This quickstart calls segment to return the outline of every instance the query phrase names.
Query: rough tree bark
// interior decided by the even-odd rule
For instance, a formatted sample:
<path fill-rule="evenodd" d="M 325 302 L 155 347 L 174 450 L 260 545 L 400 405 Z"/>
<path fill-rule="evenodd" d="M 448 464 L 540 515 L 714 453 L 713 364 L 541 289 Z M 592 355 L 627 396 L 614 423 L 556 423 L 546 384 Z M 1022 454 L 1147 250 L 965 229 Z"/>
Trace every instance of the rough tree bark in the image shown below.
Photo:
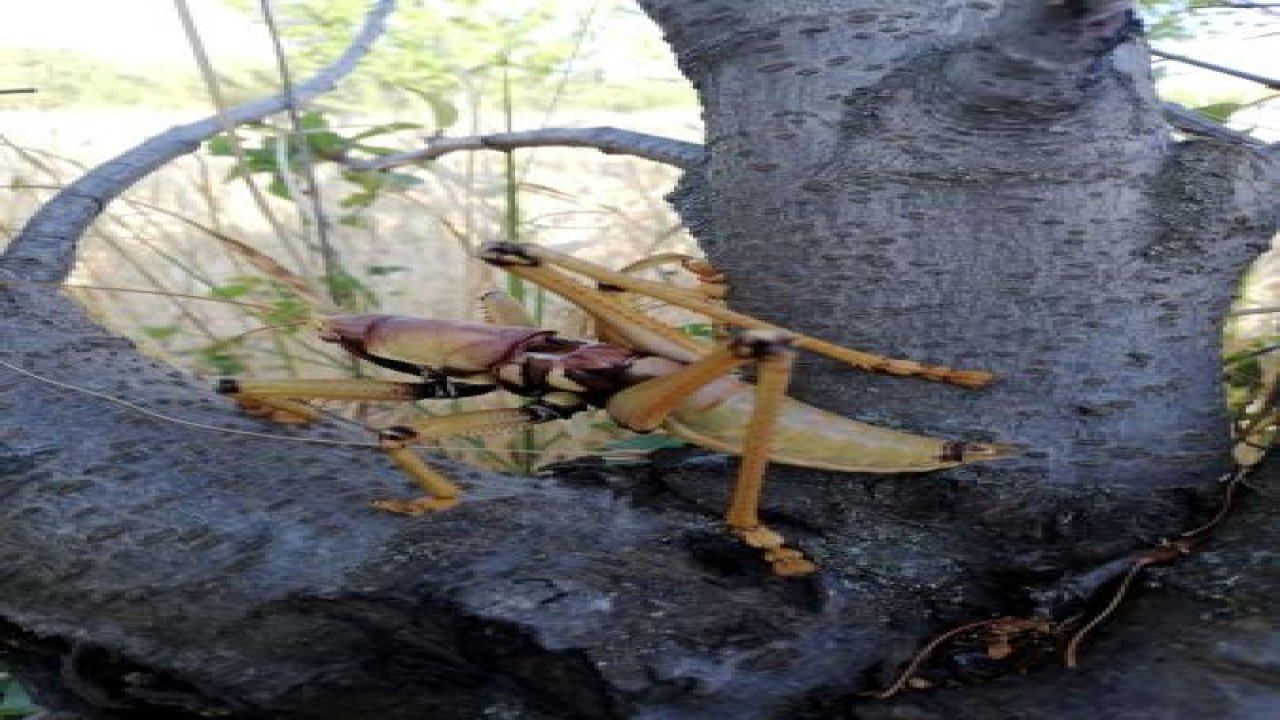
<path fill-rule="evenodd" d="M 799 582 L 767 577 L 714 523 L 730 467 L 716 458 L 677 456 L 633 474 L 590 465 L 538 480 L 460 471 L 471 501 L 438 516 L 412 522 L 366 510 L 368 497 L 396 492 L 402 481 L 370 452 L 222 434 L 175 424 L 23 374 L 18 367 L 194 421 L 253 431 L 207 392 L 98 331 L 63 299 L 39 289 L 3 289 L 0 416 L 0 631 L 46 703 L 79 718 L 193 717 L 212 709 L 243 718 L 678 718 L 993 717 L 992 708 L 1064 718 L 1096 717 L 1095 697 L 1133 718 L 1262 717 L 1277 710 L 1275 530 L 1256 506 L 1221 537 L 1217 548 L 1164 575 L 1168 590 L 1142 606 L 1141 627 L 1114 630 L 1071 678 L 1056 670 L 877 705 L 857 693 L 882 685 L 923 639 L 953 623 L 1032 609 L 1037 599 L 1084 571 L 1193 524 L 1210 510 L 1206 492 L 1228 459 L 1218 383 L 1217 330 L 1238 272 L 1274 229 L 1275 153 L 1226 142 L 1174 142 L 1160 119 L 1140 44 L 1084 38 L 1064 9 L 1039 2 L 641 0 L 663 29 L 707 109 L 707 159 L 675 196 L 690 227 L 735 285 L 734 305 L 827 339 L 924 360 L 997 370 L 1003 381 L 979 393 L 860 375 L 814 363 L 803 372 L 797 391 L 860 418 L 951 437 L 1021 442 L 1021 459 L 926 477 L 887 480 L 775 471 L 768 502 L 772 518 L 825 566 L 819 577 Z M 18 279 L 61 278 L 74 249 L 79 221 L 109 199 L 86 186 L 47 213 L 0 265 Z M 949 678 L 963 683 L 1012 669 L 971 652 L 951 655 Z M 1175 629 L 1184 654 L 1162 650 Z"/>

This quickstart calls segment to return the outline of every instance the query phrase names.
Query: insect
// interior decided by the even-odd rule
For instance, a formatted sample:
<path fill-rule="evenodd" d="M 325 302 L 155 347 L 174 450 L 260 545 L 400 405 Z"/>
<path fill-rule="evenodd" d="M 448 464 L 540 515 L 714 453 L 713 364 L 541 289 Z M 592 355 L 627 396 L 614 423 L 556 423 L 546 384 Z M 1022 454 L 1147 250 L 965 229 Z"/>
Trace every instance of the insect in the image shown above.
<path fill-rule="evenodd" d="M 524 407 L 468 411 L 378 430 L 378 445 L 425 494 L 415 499 L 377 501 L 382 510 L 414 515 L 443 510 L 459 503 L 461 490 L 409 448 L 439 437 L 515 430 L 564 418 L 591 408 L 603 408 L 619 425 L 640 433 L 661 429 L 687 442 L 742 457 L 724 520 L 732 532 L 761 553 L 776 575 L 793 576 L 811 573 L 817 566 L 760 520 L 758 511 L 766 466 L 769 462 L 840 471 L 882 473 L 922 472 L 1009 456 L 1010 446 L 935 439 L 860 423 L 785 397 L 795 350 L 816 351 L 865 370 L 979 387 L 993 380 L 989 373 L 932 366 L 860 352 L 781 329 L 756 318 L 736 313 L 696 292 L 614 271 L 538 246 L 504 242 L 481 246 L 478 258 L 559 295 L 591 315 L 604 341 L 570 339 L 536 327 L 500 295 L 487 297 L 488 316 L 502 324 L 475 324 L 392 315 L 329 315 L 313 320 L 317 336 L 368 362 L 416 377 L 411 381 L 348 379 L 220 380 L 216 389 L 249 412 L 282 421 L 309 421 L 319 414 L 305 399 L 400 401 L 467 397 L 502 390 L 532 399 Z M 727 328 L 725 339 L 711 344 L 661 323 L 635 306 L 636 297 L 649 297 L 705 315 Z M 746 364 L 756 366 L 755 385 L 740 380 L 735 372 Z M 689 268 L 707 278 L 715 273 L 703 262 Z"/>

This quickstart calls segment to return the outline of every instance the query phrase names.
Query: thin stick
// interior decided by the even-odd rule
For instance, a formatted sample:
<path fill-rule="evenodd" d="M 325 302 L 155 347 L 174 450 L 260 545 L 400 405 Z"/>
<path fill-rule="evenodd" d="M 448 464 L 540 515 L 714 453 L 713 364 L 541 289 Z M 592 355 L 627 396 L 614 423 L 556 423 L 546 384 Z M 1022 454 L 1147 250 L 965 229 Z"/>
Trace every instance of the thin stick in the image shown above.
<path fill-rule="evenodd" d="M 1244 483 L 1249 468 L 1239 467 L 1230 475 L 1223 492 L 1223 499 L 1217 512 L 1209 521 L 1198 527 L 1180 534 L 1181 538 L 1192 538 L 1206 533 L 1212 530 L 1226 518 L 1232 510 L 1237 489 Z"/>
<path fill-rule="evenodd" d="M 966 631 L 985 626 L 1009 620 L 1009 618 L 995 618 L 968 623 L 949 630 L 936 637 L 919 650 L 890 687 L 878 693 L 873 693 L 869 696 L 881 700 L 887 699 L 899 693 L 915 674 L 918 669 L 932 654 L 941 644 Z"/>
<path fill-rule="evenodd" d="M 1064 665 L 1069 668 L 1077 668 L 1077 657 L 1079 646 L 1085 637 L 1098 625 L 1110 617 L 1126 595 L 1129 587 L 1134 579 L 1141 570 L 1153 561 L 1139 558 L 1134 564 L 1124 578 L 1107 606 L 1071 638 L 1064 651 Z"/>
<path fill-rule="evenodd" d="M 1186 56 L 1168 52 L 1157 48 L 1150 48 L 1151 55 L 1164 59 L 1182 63 L 1247 80 L 1256 83 L 1261 84 L 1271 89 L 1280 90 L 1280 80 L 1232 68 Z"/>

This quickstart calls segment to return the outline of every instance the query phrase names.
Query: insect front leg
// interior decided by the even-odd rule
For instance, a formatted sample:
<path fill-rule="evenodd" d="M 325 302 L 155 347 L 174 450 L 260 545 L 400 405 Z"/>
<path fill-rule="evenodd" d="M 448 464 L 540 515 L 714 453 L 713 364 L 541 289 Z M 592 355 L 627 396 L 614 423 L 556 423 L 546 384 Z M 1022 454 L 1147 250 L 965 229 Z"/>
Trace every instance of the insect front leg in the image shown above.
<path fill-rule="evenodd" d="M 456 383 L 441 376 L 421 382 L 402 382 L 365 379 L 307 379 L 251 380 L 223 379 L 215 386 L 218 392 L 231 397 L 248 413 L 279 422 L 302 424 L 319 419 L 320 411 L 302 399 L 328 399 L 411 402 L 422 399 L 445 399 L 479 395 L 493 391 L 493 386 Z M 479 411 L 429 419 L 414 424 L 390 428 L 379 432 L 377 445 L 427 495 L 413 500 L 377 500 L 373 506 L 388 511 L 414 515 L 455 506 L 462 491 L 442 474 L 430 467 L 407 446 L 422 439 L 445 435 L 474 434 L 518 428 L 533 422 L 542 422 L 548 413 L 529 412 L 523 409 Z"/>
<path fill-rule="evenodd" d="M 475 396 L 493 391 L 494 386 L 456 383 L 442 377 L 419 382 L 404 382 L 367 379 L 290 379 L 246 380 L 226 378 L 218 381 L 215 387 L 216 392 L 230 397 L 247 413 L 273 421 L 288 424 L 306 424 L 317 420 L 321 415 L 320 410 L 300 400 L 313 399 L 411 402 L 422 399 L 446 399 Z"/>

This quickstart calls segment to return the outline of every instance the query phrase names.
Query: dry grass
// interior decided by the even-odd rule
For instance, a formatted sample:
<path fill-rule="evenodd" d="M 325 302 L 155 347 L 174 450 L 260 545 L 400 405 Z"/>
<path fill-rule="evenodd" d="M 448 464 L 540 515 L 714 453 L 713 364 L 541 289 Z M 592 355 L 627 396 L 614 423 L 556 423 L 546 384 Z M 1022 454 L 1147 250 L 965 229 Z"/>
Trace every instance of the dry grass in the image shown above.
<path fill-rule="evenodd" d="M 200 295 L 229 294 L 254 302 L 275 302 L 280 294 L 216 236 L 231 236 L 277 259 L 299 274 L 316 276 L 319 264 L 313 238 L 295 205 L 272 197 L 273 224 L 258 211 L 242 181 L 225 181 L 234 163 L 200 153 L 172 163 L 113 204 L 87 233 L 72 282 Z M 475 296 L 505 281 L 467 255 L 476 244 L 501 237 L 505 212 L 501 154 L 453 155 L 430 167 L 412 169 L 425 182 L 406 191 L 386 194 L 365 214 L 363 227 L 331 223 L 328 233 L 358 291 L 359 310 L 466 320 L 477 320 Z M 613 266 L 660 251 L 688 251 L 693 246 L 662 198 L 678 177 L 675 169 L 638 160 L 579 150 L 539 149 L 518 154 L 522 240 L 549 245 Z M 268 321 L 228 305 L 168 297 L 85 291 L 76 296 L 112 329 L 139 342 L 149 352 L 199 376 L 314 377 L 375 373 L 294 329 L 246 334 Z M 29 215 L 60 186 L 151 132 L 190 118 L 147 114 L 0 114 L 0 149 L 6 192 L 0 194 L 0 220 L 6 237 L 14 234 Z M 449 441 L 452 455 L 500 469 L 519 470 L 594 450 L 618 435 L 600 416 L 552 426 L 525 437 Z M 399 413 L 449 411 L 424 405 L 417 408 L 346 407 L 343 414 L 374 426 L 394 422 Z M 585 323 L 565 305 L 547 298 L 542 323 L 570 335 L 580 335 Z M 322 197 L 337 217 L 337 203 L 351 188 L 322 166 Z M 655 125 L 633 118 L 613 118 L 605 121 L 653 131 Z M 683 127 L 674 134 L 692 135 L 695 130 Z"/>

